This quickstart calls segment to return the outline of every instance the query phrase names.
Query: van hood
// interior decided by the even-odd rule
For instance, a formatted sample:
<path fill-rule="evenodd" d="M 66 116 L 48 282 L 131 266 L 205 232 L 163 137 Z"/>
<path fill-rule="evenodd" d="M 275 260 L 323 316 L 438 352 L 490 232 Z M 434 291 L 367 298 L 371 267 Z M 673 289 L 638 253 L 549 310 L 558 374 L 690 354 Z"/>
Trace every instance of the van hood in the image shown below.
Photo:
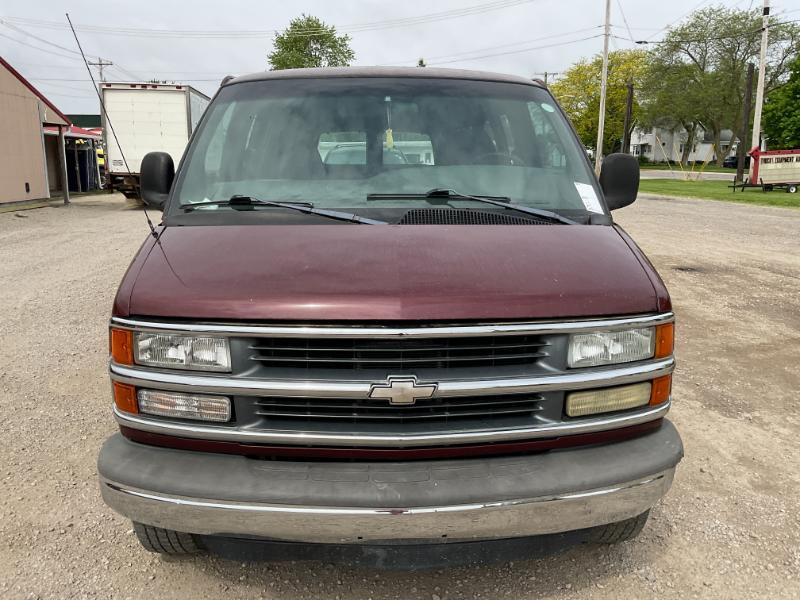
<path fill-rule="evenodd" d="M 545 319 L 633 314 L 660 311 L 669 301 L 647 261 L 624 233 L 611 226 L 369 226 L 365 225 L 189 226 L 164 228 L 156 242 L 140 253 L 122 283 L 115 305 L 115 315 L 221 320 L 300 321 L 378 320 L 383 321 L 421 320 L 425 321 Z"/>

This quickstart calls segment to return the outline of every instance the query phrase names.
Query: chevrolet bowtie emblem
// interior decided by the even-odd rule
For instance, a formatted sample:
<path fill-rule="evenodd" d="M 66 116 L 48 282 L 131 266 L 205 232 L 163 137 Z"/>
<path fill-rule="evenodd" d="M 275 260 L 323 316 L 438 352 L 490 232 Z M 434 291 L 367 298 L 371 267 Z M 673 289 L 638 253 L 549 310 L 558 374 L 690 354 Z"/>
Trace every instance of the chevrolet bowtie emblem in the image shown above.
<path fill-rule="evenodd" d="M 417 383 L 416 377 L 410 376 L 389 376 L 386 383 L 372 384 L 369 397 L 373 399 L 388 399 L 391 405 L 403 405 L 407 406 L 414 405 L 416 400 L 429 398 L 433 395 L 437 388 L 437 384 L 433 383 L 421 384 Z"/>

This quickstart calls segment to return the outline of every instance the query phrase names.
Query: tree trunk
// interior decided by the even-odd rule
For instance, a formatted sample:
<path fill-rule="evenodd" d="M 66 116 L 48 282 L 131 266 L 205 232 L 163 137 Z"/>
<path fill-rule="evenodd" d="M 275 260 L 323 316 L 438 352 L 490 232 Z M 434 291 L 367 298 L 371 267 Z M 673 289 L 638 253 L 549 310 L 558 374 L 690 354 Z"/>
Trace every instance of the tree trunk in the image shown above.
<path fill-rule="evenodd" d="M 714 139 L 714 145 L 715 159 L 714 164 L 717 166 L 722 166 L 722 162 L 724 158 L 721 145 L 721 129 L 716 123 L 712 128 Z"/>
<path fill-rule="evenodd" d="M 696 135 L 696 123 L 682 124 L 687 133 L 687 139 L 684 146 L 681 158 L 681 166 L 687 166 L 688 160 L 693 148 Z"/>

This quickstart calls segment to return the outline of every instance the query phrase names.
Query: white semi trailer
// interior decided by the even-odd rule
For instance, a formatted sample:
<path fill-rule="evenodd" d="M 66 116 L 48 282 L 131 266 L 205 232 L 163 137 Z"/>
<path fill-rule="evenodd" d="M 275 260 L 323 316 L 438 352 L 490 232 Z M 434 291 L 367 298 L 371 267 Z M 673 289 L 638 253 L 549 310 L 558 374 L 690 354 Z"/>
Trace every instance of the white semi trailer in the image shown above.
<path fill-rule="evenodd" d="M 189 86 L 173 84 L 133 83 L 104 83 L 100 86 L 105 112 L 101 111 L 105 145 L 106 182 L 109 187 L 120 191 L 128 198 L 138 197 L 140 165 L 145 154 L 152 151 L 163 151 L 169 153 L 177 167 L 188 141 L 210 100 L 207 96 Z"/>

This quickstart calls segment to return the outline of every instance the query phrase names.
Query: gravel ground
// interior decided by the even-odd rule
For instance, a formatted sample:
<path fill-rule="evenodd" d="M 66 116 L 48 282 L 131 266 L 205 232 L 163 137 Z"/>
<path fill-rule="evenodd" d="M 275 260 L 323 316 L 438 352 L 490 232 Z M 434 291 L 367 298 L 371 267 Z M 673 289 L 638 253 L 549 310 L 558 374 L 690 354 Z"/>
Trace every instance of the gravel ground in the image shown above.
<path fill-rule="evenodd" d="M 671 290 L 678 319 L 677 360 L 672 417 L 683 436 L 687 452 L 668 497 L 655 508 L 649 524 L 637 540 L 612 547 L 572 547 L 562 554 L 495 565 L 420 572 L 377 571 L 312 562 L 266 564 L 237 562 L 211 557 L 169 561 L 143 551 L 132 534 L 130 524 L 102 505 L 96 481 L 95 460 L 101 442 L 116 428 L 110 413 L 109 386 L 105 372 L 107 321 L 115 288 L 146 231 L 141 213 L 126 208 L 121 197 L 94 197 L 63 207 L 0 214 L 0 495 L 0 598 L 275 598 L 398 598 L 441 600 L 449 598 L 800 598 L 800 429 L 798 353 L 800 346 L 800 211 L 704 201 L 645 198 L 616 216 L 651 257 Z"/>

